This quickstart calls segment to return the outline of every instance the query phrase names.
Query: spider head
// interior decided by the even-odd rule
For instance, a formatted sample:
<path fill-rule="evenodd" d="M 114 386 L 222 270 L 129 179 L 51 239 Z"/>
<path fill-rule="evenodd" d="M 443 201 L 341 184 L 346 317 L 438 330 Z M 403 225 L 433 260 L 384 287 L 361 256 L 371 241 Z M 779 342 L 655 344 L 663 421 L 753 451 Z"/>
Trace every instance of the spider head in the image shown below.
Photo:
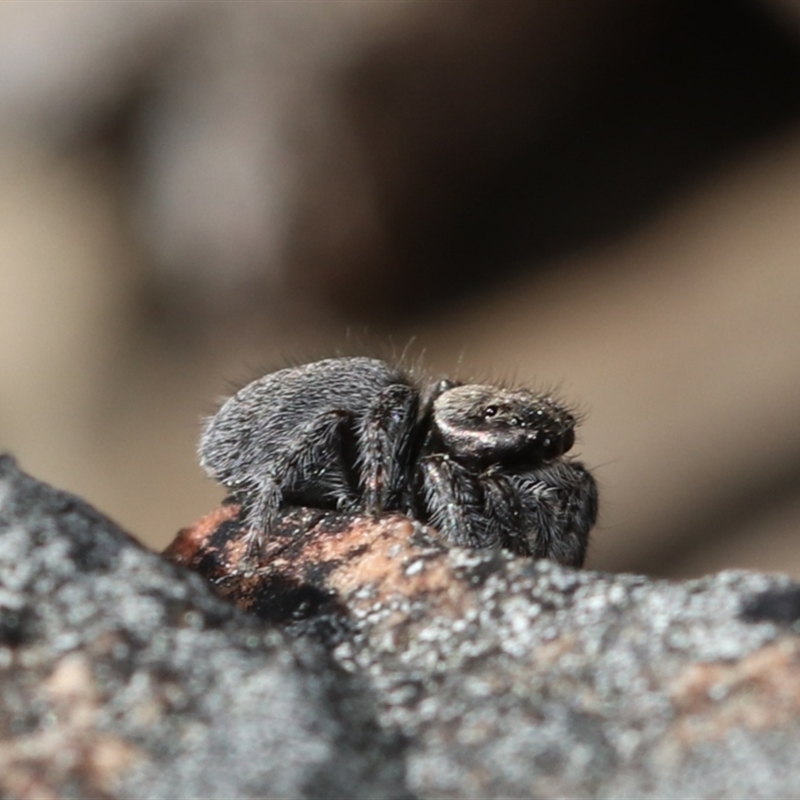
<path fill-rule="evenodd" d="M 573 446 L 575 439 L 574 430 L 576 422 L 573 415 L 550 397 L 539 395 L 526 389 L 508 389 L 479 385 L 462 385 L 445 390 L 434 402 L 432 420 L 433 439 L 442 450 L 461 463 L 483 467 L 493 464 L 536 466 L 557 459 Z"/>

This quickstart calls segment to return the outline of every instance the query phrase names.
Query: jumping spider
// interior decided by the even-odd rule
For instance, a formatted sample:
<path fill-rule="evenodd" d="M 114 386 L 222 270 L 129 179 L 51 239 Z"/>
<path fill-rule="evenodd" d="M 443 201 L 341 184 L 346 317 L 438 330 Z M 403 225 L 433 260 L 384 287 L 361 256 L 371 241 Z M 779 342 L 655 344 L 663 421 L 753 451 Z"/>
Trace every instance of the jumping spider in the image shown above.
<path fill-rule="evenodd" d="M 294 505 L 370 513 L 398 511 L 434 526 L 448 544 L 487 548 L 503 547 L 520 554 L 549 559 L 578 568 L 583 564 L 589 535 L 597 514 L 596 481 L 581 463 L 563 457 L 574 443 L 575 416 L 553 399 L 522 388 L 511 389 L 443 381 L 421 388 L 410 376 L 380 360 L 354 357 L 328 359 L 271 373 L 247 385 L 227 401 L 206 424 L 200 440 L 201 463 L 208 474 L 225 485 L 243 503 L 249 556 L 256 555 L 283 507 Z"/>

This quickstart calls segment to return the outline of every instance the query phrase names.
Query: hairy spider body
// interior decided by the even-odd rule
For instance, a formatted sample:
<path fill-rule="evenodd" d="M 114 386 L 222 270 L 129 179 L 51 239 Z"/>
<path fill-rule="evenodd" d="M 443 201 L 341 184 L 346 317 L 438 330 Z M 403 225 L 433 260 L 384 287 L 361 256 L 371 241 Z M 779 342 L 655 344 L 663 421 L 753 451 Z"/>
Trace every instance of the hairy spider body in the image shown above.
<path fill-rule="evenodd" d="M 570 566 L 581 567 L 597 512 L 596 483 L 583 465 L 564 456 L 574 443 L 575 418 L 562 404 L 524 388 L 514 389 L 442 381 L 422 388 L 409 375 L 375 358 L 328 359 L 271 373 L 247 385 L 228 400 L 206 424 L 200 440 L 201 463 L 207 473 L 228 487 L 244 506 L 249 552 L 255 554 L 285 506 L 300 505 L 374 514 L 397 510 L 436 527 L 449 544 L 477 547 L 503 547 L 520 554 L 552 559 Z"/>

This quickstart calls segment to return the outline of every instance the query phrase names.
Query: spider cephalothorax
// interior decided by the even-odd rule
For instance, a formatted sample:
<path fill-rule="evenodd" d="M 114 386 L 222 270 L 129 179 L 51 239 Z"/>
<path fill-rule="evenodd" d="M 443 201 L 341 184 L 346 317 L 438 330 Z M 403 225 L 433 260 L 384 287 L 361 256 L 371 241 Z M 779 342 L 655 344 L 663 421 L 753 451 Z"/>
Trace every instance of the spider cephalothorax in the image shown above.
<path fill-rule="evenodd" d="M 597 511 L 597 489 L 591 474 L 578 462 L 564 457 L 574 443 L 575 416 L 553 398 L 522 388 L 514 389 L 446 381 L 420 387 L 409 375 L 380 360 L 354 357 L 328 359 L 271 373 L 251 383 L 232 396 L 206 424 L 200 442 L 201 463 L 208 473 L 229 488 L 245 507 L 249 551 L 257 552 L 284 507 L 298 505 L 371 513 L 398 511 L 432 524 L 449 544 L 479 547 L 504 547 L 520 554 L 550 558 L 566 565 L 581 566 Z"/>

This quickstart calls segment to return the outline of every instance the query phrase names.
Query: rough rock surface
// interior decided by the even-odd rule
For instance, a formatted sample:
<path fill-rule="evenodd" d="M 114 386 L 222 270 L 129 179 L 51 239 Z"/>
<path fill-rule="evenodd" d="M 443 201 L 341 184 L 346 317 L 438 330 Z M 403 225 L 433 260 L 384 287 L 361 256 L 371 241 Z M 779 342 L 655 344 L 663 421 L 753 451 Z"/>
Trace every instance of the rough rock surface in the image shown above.
<path fill-rule="evenodd" d="M 377 727 L 369 688 L 333 664 L 325 650 L 311 641 L 290 640 L 284 633 L 214 597 L 202 580 L 148 551 L 79 499 L 41 484 L 18 471 L 12 459 L 0 456 L 0 794 L 3 798 L 104 797 L 148 798 L 343 797 L 405 797 L 402 742 Z"/>
<path fill-rule="evenodd" d="M 644 577 L 580 572 L 503 553 L 444 548 L 424 529 L 398 517 L 377 521 L 303 511 L 289 513 L 256 567 L 243 565 L 237 505 L 226 505 L 179 535 L 166 554 L 203 572 L 222 593 L 244 607 L 326 640 L 341 666 L 370 678 L 383 727 L 400 729 L 411 742 L 407 755 L 409 786 L 420 797 L 800 797 L 800 761 L 796 758 L 800 729 L 800 586 L 783 577 L 733 571 L 686 583 L 652 581 Z"/>
<path fill-rule="evenodd" d="M 239 507 L 228 504 L 179 534 L 166 556 L 205 575 L 206 581 L 149 552 L 80 500 L 26 477 L 8 457 L 0 459 L 0 796 L 9 798 L 94 797 L 800 797 L 800 586 L 781 577 L 731 572 L 680 585 L 636 576 L 579 572 L 498 552 L 445 549 L 432 532 L 397 516 L 376 520 L 303 510 L 289 512 L 257 565 L 243 565 Z M 244 613 L 211 594 L 210 587 L 254 613 Z"/>

